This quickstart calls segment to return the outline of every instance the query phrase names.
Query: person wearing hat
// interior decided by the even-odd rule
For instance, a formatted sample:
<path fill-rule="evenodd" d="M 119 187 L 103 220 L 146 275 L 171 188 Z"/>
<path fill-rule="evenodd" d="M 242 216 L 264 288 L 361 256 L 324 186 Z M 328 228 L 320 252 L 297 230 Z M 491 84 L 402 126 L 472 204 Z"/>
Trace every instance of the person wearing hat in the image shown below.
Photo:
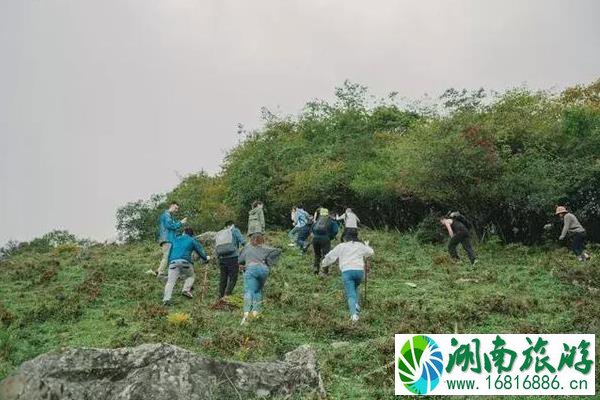
<path fill-rule="evenodd" d="M 563 206 L 557 206 L 555 214 L 559 216 L 563 222 L 563 228 L 559 240 L 563 240 L 568 236 L 572 238 L 571 249 L 580 261 L 585 261 L 591 257 L 585 252 L 585 248 L 586 231 L 575 216 L 567 210 L 567 208 Z"/>
<path fill-rule="evenodd" d="M 322 258 L 331 250 L 331 242 L 337 235 L 339 227 L 336 221 L 330 217 L 328 209 L 320 207 L 319 212 L 319 216 L 312 226 L 313 241 L 314 259 L 314 273 L 317 274 L 320 272 L 320 266 Z M 325 266 L 323 273 L 328 274 L 329 270 L 328 266 Z"/>

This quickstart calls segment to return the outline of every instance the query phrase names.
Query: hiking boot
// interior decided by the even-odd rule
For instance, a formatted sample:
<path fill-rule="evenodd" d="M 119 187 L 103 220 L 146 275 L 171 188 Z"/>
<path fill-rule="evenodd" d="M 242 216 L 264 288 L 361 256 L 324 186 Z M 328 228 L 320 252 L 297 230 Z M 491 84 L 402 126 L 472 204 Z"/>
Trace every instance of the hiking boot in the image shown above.
<path fill-rule="evenodd" d="M 247 324 L 247 320 L 249 313 L 244 313 L 243 317 L 240 323 L 241 327 L 242 326 Z"/>
<path fill-rule="evenodd" d="M 182 295 L 191 299 L 193 299 L 193 294 L 189 291 L 182 291 L 181 293 Z"/>
<path fill-rule="evenodd" d="M 169 307 L 172 306 L 172 302 L 170 300 L 167 300 L 163 301 L 162 305 L 165 307 Z"/>
<path fill-rule="evenodd" d="M 145 270 L 145 274 L 150 275 L 152 275 L 156 277 L 157 276 L 157 272 L 154 270 L 150 269 L 146 271 Z"/>
<path fill-rule="evenodd" d="M 357 323 L 359 321 L 359 317 L 358 314 L 353 314 L 351 317 L 351 322 L 353 323 Z"/>

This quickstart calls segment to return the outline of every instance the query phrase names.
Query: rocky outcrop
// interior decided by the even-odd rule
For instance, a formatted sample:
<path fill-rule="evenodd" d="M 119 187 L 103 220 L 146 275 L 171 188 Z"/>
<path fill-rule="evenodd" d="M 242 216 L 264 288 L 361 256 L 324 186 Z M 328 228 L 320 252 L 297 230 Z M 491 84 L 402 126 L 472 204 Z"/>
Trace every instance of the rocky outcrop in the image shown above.
<path fill-rule="evenodd" d="M 61 399 L 92 400 L 169 400 L 240 399 L 283 397 L 300 394 L 317 397 L 325 395 L 320 375 L 317 369 L 315 353 L 309 346 L 302 346 L 284 356 L 282 361 L 251 363 L 227 362 L 204 357 L 172 345 L 162 344 L 145 344 L 134 348 L 106 349 L 82 348 L 46 354 L 24 363 L 20 369 L 0 383 L 0 400 L 57 400 Z"/>

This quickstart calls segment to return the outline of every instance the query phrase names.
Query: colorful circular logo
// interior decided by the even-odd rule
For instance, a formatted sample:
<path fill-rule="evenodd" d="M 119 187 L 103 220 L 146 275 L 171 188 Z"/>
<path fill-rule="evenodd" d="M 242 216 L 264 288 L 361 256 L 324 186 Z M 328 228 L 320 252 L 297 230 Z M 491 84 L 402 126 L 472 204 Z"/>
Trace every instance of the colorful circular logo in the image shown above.
<path fill-rule="evenodd" d="M 436 342 L 425 335 L 411 337 L 403 346 L 397 361 L 400 379 L 406 388 L 411 392 L 418 395 L 423 395 L 429 393 L 439 384 L 441 376 L 443 372 L 443 356 Z"/>

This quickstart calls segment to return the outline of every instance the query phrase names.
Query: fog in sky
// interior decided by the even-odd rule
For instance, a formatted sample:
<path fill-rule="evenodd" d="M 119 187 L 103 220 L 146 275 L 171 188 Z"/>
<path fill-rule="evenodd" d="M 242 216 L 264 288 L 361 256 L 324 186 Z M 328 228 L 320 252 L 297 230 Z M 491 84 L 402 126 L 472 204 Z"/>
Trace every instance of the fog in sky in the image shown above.
<path fill-rule="evenodd" d="M 243 122 L 248 129 L 259 127 L 261 106 L 297 115 L 305 102 L 314 98 L 331 98 L 334 88 L 346 79 L 366 85 L 377 96 L 393 91 L 410 98 L 440 94 L 446 87 L 503 89 L 524 84 L 532 88 L 559 89 L 576 83 L 588 83 L 600 77 L 600 1 L 566 0 L 382 1 L 268 0 L 238 1 L 212 0 L 0 0 L 0 244 L 10 239 L 27 240 L 56 228 L 101 240 L 115 235 L 115 209 L 122 204 L 172 189 L 183 175 L 201 170 L 217 173 L 224 153 L 237 142 L 236 123 Z"/>

